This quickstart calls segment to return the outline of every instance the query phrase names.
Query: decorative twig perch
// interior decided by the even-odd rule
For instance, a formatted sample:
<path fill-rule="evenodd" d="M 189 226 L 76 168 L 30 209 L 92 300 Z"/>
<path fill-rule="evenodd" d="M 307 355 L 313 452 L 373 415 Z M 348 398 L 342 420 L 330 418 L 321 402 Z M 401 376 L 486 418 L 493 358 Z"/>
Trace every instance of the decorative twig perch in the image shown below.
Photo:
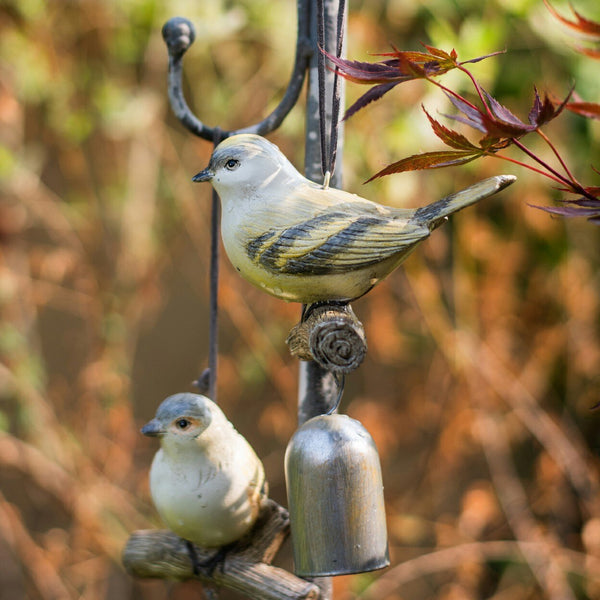
<path fill-rule="evenodd" d="M 356 317 L 350 305 L 344 305 L 326 304 L 313 309 L 307 319 L 294 327 L 290 333 L 286 341 L 292 355 L 302 360 L 316 360 L 323 369 L 337 373 L 346 374 L 356 369 L 362 362 L 366 354 L 367 347 L 364 329 L 361 323 Z"/>
<path fill-rule="evenodd" d="M 276 553 L 289 534 L 289 522 L 287 510 L 271 500 L 266 500 L 258 520 L 252 531 L 231 550 L 226 555 L 223 563 L 212 570 L 203 568 L 198 575 L 194 574 L 191 559 L 186 542 L 169 530 L 142 530 L 134 532 L 129 539 L 123 553 L 123 563 L 128 573 L 134 577 L 182 580 L 196 578 L 205 583 L 230 588 L 256 600 L 319 600 L 320 592 L 317 586 L 284 570 L 270 565 Z M 210 560 L 217 550 L 194 546 L 199 564 Z"/>

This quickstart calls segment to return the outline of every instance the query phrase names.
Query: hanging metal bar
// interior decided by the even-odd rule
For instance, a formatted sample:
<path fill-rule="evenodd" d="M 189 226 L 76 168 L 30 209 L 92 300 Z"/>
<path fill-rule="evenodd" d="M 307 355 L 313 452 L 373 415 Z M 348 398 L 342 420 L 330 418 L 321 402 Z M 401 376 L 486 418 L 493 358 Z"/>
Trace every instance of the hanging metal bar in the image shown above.
<path fill-rule="evenodd" d="M 318 34 L 317 11 L 319 0 L 310 0 L 310 42 L 313 49 L 309 67 L 306 108 L 305 153 L 305 174 L 307 178 L 319 183 L 323 181 L 320 134 L 318 57 L 319 51 L 317 45 Z M 312 417 L 328 412 L 337 400 L 338 386 L 332 373 L 324 369 L 314 361 L 300 361 L 298 408 L 298 421 L 300 426 Z M 337 29 L 339 4 L 338 0 L 323 0 L 325 17 L 324 40 L 325 49 L 332 53 L 337 53 Z M 335 76 L 333 72 L 326 70 L 323 84 L 326 103 L 325 112 L 326 123 L 324 128 L 327 132 L 331 131 L 332 117 L 332 102 Z M 331 184 L 336 187 L 342 187 L 342 174 L 343 124 L 339 123 L 337 135 L 337 151 L 338 165 L 331 179 Z M 320 587 L 322 600 L 330 600 L 332 596 L 332 578 L 314 578 L 314 583 Z M 344 104 L 344 80 L 340 80 L 338 88 L 340 105 Z M 344 18 L 341 22 L 343 33 L 346 25 Z"/>
<path fill-rule="evenodd" d="M 311 0 L 310 28 L 313 51 L 309 67 L 306 114 L 305 174 L 307 178 L 319 183 L 323 180 L 320 137 L 318 59 L 317 36 L 317 10 L 318 0 Z M 322 368 L 314 361 L 302 361 L 300 365 L 298 417 L 300 425 L 313 416 L 327 413 L 337 400 L 338 386 L 332 373 Z M 336 54 L 339 0 L 323 0 L 326 18 L 324 34 L 326 50 Z M 326 119 L 325 131 L 331 131 L 332 113 L 332 103 L 335 73 L 326 69 L 324 80 L 326 107 L 325 113 Z M 331 185 L 340 188 L 342 184 L 342 152 L 344 140 L 343 121 L 338 125 L 337 144 L 337 153 L 338 161 L 336 169 L 331 178 Z M 340 79 L 338 86 L 341 106 L 344 101 L 344 80 Z M 345 25 L 345 18 L 341 23 L 344 31 Z"/>

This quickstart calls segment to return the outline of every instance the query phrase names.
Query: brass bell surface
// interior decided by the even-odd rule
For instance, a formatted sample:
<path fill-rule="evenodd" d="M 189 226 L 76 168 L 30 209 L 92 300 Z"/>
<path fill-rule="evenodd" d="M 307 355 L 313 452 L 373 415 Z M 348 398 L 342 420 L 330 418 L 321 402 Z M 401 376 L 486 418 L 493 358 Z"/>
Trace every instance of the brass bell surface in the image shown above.
<path fill-rule="evenodd" d="M 297 430 L 287 447 L 285 459 L 285 468 L 295 570 L 296 575 L 307 577 L 341 575 L 376 570 L 389 565 L 386 523 L 381 472 L 378 454 L 371 436 L 359 422 L 345 415 L 334 414 L 314 417 Z"/>

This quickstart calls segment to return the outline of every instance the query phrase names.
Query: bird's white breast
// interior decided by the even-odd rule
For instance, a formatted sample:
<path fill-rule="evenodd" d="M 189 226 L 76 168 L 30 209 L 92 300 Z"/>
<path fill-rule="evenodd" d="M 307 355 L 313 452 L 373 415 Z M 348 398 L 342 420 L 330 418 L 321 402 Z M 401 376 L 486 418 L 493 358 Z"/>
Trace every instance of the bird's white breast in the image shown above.
<path fill-rule="evenodd" d="M 241 276 L 256 286 L 281 299 L 306 303 L 330 300 L 352 300 L 365 293 L 392 270 L 403 258 L 401 252 L 408 244 L 399 245 L 399 256 L 366 262 L 365 266 L 351 269 L 317 273 L 310 272 L 310 267 L 300 273 L 287 272 L 272 262 L 266 264 L 257 253 L 252 257 L 249 248 L 261 248 L 261 238 L 272 235 L 271 241 L 289 229 L 328 214 L 349 214 L 347 219 L 342 218 L 323 234 L 322 244 L 326 244 L 328 235 L 332 236 L 364 214 L 367 219 L 373 216 L 393 220 L 390 209 L 380 206 L 353 194 L 331 188 L 325 190 L 297 174 L 293 177 L 283 171 L 276 180 L 270 180 L 257 188 L 248 189 L 242 186 L 220 187 L 216 183 L 223 207 L 221 229 L 224 246 L 229 259 Z M 290 256 L 297 259 L 299 248 L 306 242 L 300 232 L 296 248 L 292 239 L 286 239 L 284 245 L 289 244 Z M 399 230 L 406 226 L 408 219 L 394 219 L 395 227 Z M 377 255 L 379 248 L 373 247 L 373 255 Z M 280 259 L 283 265 L 286 259 L 283 255 Z M 268 238 L 265 243 L 266 248 L 270 245 Z M 430 233 L 425 228 L 424 235 Z"/>
<path fill-rule="evenodd" d="M 162 449 L 156 454 L 150 471 L 150 488 L 155 505 L 161 517 L 170 529 L 183 538 L 208 547 L 217 547 L 239 539 L 252 525 L 258 512 L 260 497 L 259 488 L 264 480 L 262 465 L 245 440 L 235 432 L 242 444 L 234 437 L 232 447 L 208 454 L 200 451 L 178 455 L 171 452 L 167 453 Z"/>

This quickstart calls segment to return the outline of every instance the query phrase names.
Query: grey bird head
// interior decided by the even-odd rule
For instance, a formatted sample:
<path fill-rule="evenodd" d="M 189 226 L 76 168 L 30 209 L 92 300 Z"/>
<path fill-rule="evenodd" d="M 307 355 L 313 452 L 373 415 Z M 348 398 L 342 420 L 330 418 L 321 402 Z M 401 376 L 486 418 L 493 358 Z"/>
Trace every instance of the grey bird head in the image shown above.
<path fill-rule="evenodd" d="M 281 175 L 294 178 L 301 176 L 276 146 L 261 136 L 250 134 L 240 134 L 229 137 L 219 144 L 213 152 L 207 168 L 195 175 L 192 181 L 199 182 L 210 181 L 220 194 L 228 189 L 243 190 L 252 190 L 271 182 L 277 177 Z"/>
<path fill-rule="evenodd" d="M 155 418 L 142 427 L 141 433 L 147 436 L 154 437 L 172 436 L 182 439 L 196 438 L 207 429 L 213 419 L 213 410 L 214 404 L 206 397 L 190 393 L 179 393 L 166 398 L 158 407 Z"/>

